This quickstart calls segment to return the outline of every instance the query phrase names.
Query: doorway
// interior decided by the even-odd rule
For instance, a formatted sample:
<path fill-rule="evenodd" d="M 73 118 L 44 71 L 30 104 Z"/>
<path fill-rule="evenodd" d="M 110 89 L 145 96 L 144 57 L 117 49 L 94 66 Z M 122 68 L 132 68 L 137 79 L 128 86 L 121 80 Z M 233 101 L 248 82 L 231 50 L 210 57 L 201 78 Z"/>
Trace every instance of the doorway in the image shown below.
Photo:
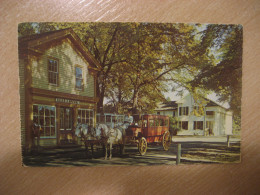
<path fill-rule="evenodd" d="M 61 107 L 60 110 L 60 143 L 61 145 L 73 143 L 73 109 L 68 107 Z"/>

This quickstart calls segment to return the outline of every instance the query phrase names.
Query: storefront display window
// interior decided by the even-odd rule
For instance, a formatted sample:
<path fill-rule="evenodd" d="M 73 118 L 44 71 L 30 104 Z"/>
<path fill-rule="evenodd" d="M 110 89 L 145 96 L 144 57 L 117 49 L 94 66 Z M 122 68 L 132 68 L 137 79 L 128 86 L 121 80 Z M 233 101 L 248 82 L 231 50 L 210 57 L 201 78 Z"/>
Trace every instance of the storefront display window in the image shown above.
<path fill-rule="evenodd" d="M 40 136 L 43 137 L 56 137 L 56 127 L 55 123 L 56 119 L 56 109 L 54 106 L 38 105 L 33 105 L 33 122 L 38 125 L 40 125 Z"/>
<path fill-rule="evenodd" d="M 78 109 L 78 123 L 85 124 L 92 126 L 94 126 L 94 114 L 93 110 L 89 109 Z"/>

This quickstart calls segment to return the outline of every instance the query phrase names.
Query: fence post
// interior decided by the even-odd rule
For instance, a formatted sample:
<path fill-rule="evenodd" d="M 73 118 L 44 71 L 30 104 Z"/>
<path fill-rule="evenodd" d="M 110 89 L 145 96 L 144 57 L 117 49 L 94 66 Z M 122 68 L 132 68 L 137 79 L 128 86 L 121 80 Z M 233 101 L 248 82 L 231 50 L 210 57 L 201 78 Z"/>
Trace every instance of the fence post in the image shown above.
<path fill-rule="evenodd" d="M 176 162 L 177 165 L 180 164 L 181 156 L 181 145 L 179 142 L 177 145 L 177 149 Z"/>
<path fill-rule="evenodd" d="M 227 135 L 227 147 L 230 147 L 230 135 Z"/>

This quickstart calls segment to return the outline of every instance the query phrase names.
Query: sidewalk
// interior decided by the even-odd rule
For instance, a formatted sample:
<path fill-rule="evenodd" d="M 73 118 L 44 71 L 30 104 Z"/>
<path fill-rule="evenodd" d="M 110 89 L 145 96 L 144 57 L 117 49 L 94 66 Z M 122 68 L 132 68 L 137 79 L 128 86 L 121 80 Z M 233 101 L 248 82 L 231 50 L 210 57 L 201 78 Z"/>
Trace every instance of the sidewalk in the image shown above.
<path fill-rule="evenodd" d="M 173 136 L 172 138 L 172 142 L 227 142 L 227 136 Z M 241 140 L 241 139 L 237 137 L 231 136 L 230 138 L 230 142 L 240 142 Z"/>

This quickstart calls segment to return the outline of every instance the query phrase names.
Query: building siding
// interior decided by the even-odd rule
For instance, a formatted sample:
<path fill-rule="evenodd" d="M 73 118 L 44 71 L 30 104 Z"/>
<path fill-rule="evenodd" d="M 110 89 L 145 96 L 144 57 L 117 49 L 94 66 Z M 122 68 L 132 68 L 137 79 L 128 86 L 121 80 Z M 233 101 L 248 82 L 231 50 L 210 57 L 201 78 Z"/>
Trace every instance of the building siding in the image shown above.
<path fill-rule="evenodd" d="M 187 95 L 182 99 L 176 102 L 178 105 L 177 110 L 175 115 L 180 123 L 179 124 L 183 122 L 188 122 L 188 129 L 181 129 L 178 133 L 178 135 L 205 135 L 205 130 L 209 130 L 206 127 L 207 122 L 212 124 L 213 128 L 211 129 L 214 136 L 215 135 L 216 136 L 221 135 L 232 134 L 232 112 L 230 112 L 220 106 L 206 106 L 206 102 L 202 103 L 204 112 L 202 115 L 195 115 L 193 112 L 194 106 L 198 106 L 194 100 L 191 95 Z M 160 112 L 161 115 L 164 115 L 173 116 L 173 111 L 175 110 L 161 110 L 156 109 L 156 113 Z M 187 115 L 179 115 L 179 108 L 181 107 L 188 107 L 188 111 Z M 194 122 L 203 122 L 203 129 L 197 129 L 199 128 L 194 129 Z M 205 112 L 210 111 L 214 112 L 214 115 L 207 115 Z M 179 127 L 181 128 L 180 124 Z"/>
<path fill-rule="evenodd" d="M 89 64 L 83 59 L 75 49 L 69 39 L 64 39 L 64 40 L 44 51 L 43 55 L 42 55 L 36 60 L 32 60 L 32 87 L 42 89 L 60 92 L 78 95 L 90 97 L 94 97 L 94 81 L 93 74 L 92 76 L 88 70 Z M 58 86 L 53 85 L 49 84 L 48 77 L 48 60 L 49 58 L 53 59 L 58 60 L 59 66 L 59 79 Z M 75 76 L 75 67 L 77 66 L 81 67 L 83 71 L 83 80 L 84 88 L 82 91 L 75 88 L 76 79 Z"/>

